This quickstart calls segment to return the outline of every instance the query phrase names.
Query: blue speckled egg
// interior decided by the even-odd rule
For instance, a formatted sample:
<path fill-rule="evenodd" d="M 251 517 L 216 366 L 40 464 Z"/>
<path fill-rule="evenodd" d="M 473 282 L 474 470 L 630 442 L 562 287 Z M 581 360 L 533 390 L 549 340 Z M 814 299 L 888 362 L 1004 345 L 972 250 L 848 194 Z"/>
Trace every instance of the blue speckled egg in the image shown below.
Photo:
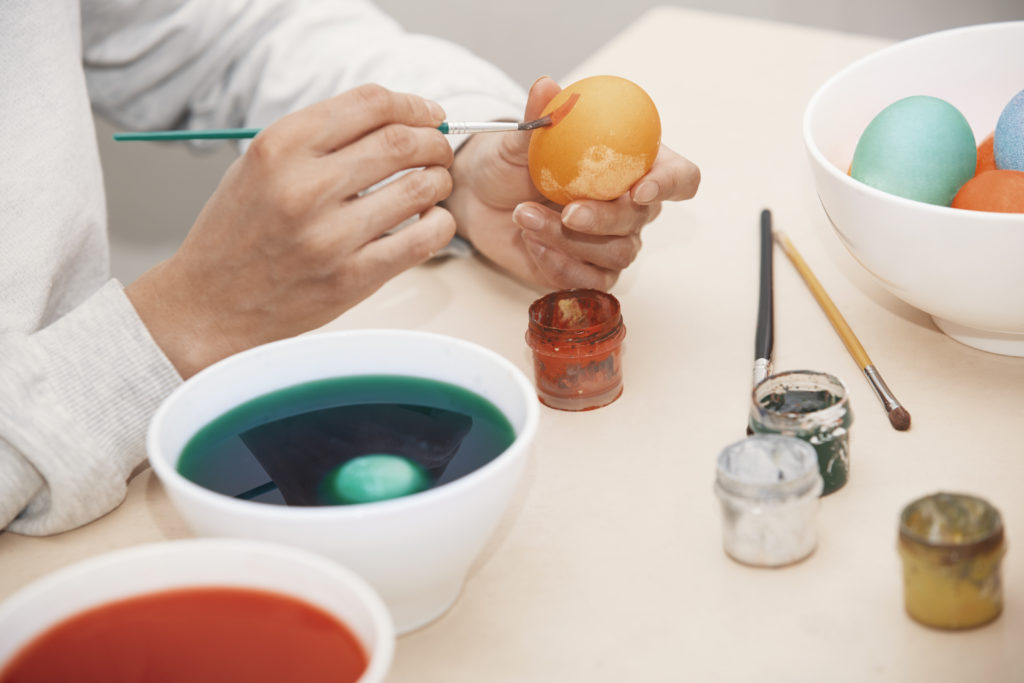
<path fill-rule="evenodd" d="M 884 109 L 869 123 L 857 144 L 850 173 L 857 180 L 888 193 L 923 202 L 948 206 L 961 186 L 974 175 L 977 151 L 973 133 L 966 119 L 958 109 L 944 100 L 929 96 L 911 96 L 895 102 Z"/>
<path fill-rule="evenodd" d="M 994 137 L 995 162 L 997 169 L 1024 171 L 1024 89 L 1013 97 L 1001 113 L 996 126 Z"/>

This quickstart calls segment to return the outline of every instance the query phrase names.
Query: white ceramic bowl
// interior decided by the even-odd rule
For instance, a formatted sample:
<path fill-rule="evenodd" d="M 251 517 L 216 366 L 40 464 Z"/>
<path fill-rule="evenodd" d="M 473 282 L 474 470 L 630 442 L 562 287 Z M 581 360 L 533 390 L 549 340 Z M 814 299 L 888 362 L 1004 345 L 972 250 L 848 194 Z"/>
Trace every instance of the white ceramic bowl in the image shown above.
<path fill-rule="evenodd" d="M 526 462 L 538 422 L 539 404 L 533 387 L 523 373 L 505 358 L 476 344 L 437 334 L 403 330 L 368 330 L 310 334 L 258 347 L 228 358 L 195 375 L 170 395 L 155 413 L 148 435 L 149 460 L 177 509 L 194 531 L 201 535 L 256 538 L 294 544 L 327 555 L 359 573 L 378 590 L 390 610 L 398 633 L 405 633 L 440 616 L 456 600 L 471 565 L 500 521 Z M 517 437 L 496 459 L 456 480 L 410 496 L 366 504 L 342 506 L 292 507 L 247 501 L 215 493 L 184 478 L 176 469 L 179 455 L 190 438 L 208 422 L 248 400 L 282 388 L 317 379 L 364 374 L 395 374 L 433 379 L 461 386 L 491 401 L 509 419 Z"/>
<path fill-rule="evenodd" d="M 819 198 L 838 235 L 852 255 L 894 295 L 931 315 L 940 329 L 958 341 L 977 348 L 1010 355 L 1024 355 L 1024 215 L 960 210 L 927 204 L 884 193 L 850 178 L 847 173 L 860 134 L 875 115 L 894 101 L 910 95 L 930 95 L 944 99 L 964 113 L 979 143 L 993 132 L 1001 110 L 1024 85 L 1024 21 L 973 26 L 934 33 L 895 44 L 851 64 L 826 81 L 808 103 L 804 118 L 803 133 Z"/>
<path fill-rule="evenodd" d="M 314 553 L 279 544 L 235 539 L 193 539 L 141 545 L 100 555 L 58 570 L 22 588 L 0 604 L 0 670 L 28 643 L 54 625 L 78 613 L 109 602 L 164 590 L 197 586 L 238 587 L 265 590 L 297 598 L 322 609 L 344 623 L 361 642 L 370 662 L 359 683 L 377 683 L 384 680 L 393 658 L 395 633 L 388 611 L 375 591 L 355 573 Z"/>

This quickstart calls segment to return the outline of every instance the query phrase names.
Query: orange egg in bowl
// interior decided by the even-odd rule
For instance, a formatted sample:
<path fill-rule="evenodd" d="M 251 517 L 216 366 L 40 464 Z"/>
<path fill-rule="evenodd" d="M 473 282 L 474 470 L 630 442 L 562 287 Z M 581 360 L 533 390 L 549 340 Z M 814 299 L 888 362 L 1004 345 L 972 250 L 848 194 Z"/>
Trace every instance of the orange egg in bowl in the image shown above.
<path fill-rule="evenodd" d="M 568 86 L 556 95 L 545 107 L 542 115 L 548 115 L 577 93 L 578 99 L 561 119 L 553 125 L 533 131 L 529 147 L 528 160 L 531 179 L 540 193 L 553 202 L 564 205 L 576 199 L 613 200 L 625 193 L 636 181 L 650 170 L 660 147 L 661 121 L 653 101 L 641 87 L 626 78 L 602 75 L 585 78 Z"/>

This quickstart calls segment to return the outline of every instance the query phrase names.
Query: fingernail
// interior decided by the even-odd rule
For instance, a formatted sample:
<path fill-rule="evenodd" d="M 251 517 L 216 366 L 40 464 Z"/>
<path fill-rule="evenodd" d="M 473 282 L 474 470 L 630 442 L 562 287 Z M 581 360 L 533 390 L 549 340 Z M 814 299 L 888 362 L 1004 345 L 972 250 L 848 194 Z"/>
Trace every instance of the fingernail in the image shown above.
<path fill-rule="evenodd" d="M 584 230 L 592 228 L 595 224 L 596 220 L 594 211 L 588 207 L 577 204 L 572 204 L 563 211 L 562 220 L 565 225 L 571 228 Z"/>
<path fill-rule="evenodd" d="M 538 83 L 542 80 L 546 78 L 551 78 L 551 77 L 547 75 L 543 75 L 539 77 L 531 84 L 530 89 L 531 89 Z"/>
<path fill-rule="evenodd" d="M 514 210 L 512 215 L 514 222 L 522 228 L 533 231 L 540 230 L 543 226 L 543 217 L 540 212 L 536 208 L 529 206 L 520 204 Z"/>
<path fill-rule="evenodd" d="M 658 184 L 654 181 L 647 180 L 641 183 L 637 188 L 633 196 L 633 201 L 637 203 L 644 204 L 651 202 L 657 197 L 659 190 Z"/>
<path fill-rule="evenodd" d="M 431 115 L 439 122 L 445 120 L 446 114 L 442 106 L 435 101 L 427 100 L 428 104 Z"/>

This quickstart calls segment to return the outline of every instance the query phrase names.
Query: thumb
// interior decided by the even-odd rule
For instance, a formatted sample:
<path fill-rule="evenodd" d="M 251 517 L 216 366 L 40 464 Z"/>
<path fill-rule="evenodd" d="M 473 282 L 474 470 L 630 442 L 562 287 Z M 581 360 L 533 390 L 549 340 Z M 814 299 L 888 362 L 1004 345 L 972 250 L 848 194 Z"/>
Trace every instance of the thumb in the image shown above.
<path fill-rule="evenodd" d="M 523 121 L 530 121 L 541 117 L 544 109 L 555 95 L 561 91 L 561 87 L 552 79 L 547 76 L 542 76 L 535 81 L 530 88 Z M 531 133 L 527 132 L 522 134 L 504 135 L 503 139 L 506 145 L 506 151 L 511 159 L 522 159 L 525 165 Z"/>

